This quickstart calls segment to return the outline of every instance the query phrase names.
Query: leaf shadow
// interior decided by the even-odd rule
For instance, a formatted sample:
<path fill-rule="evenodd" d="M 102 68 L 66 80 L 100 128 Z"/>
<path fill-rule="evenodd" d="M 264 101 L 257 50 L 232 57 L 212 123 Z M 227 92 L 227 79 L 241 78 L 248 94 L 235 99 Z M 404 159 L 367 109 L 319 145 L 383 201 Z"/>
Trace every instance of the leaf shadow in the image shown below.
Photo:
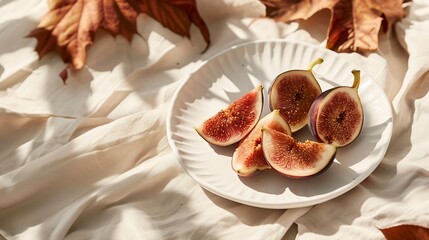
<path fill-rule="evenodd" d="M 224 36 L 229 36 L 228 39 L 222 39 L 225 43 L 221 45 L 211 45 L 207 52 L 202 55 L 201 50 L 205 48 L 205 43 L 202 39 L 198 30 L 191 27 L 191 40 L 177 35 L 164 28 L 152 19 L 143 14 L 139 16 L 138 33 L 140 34 L 134 38 L 144 39 L 144 47 L 147 51 L 140 60 L 138 64 L 133 63 L 134 68 L 128 69 L 129 73 L 124 72 L 125 82 L 130 86 L 127 90 L 115 91 L 110 99 L 115 101 L 110 107 L 101 107 L 105 113 L 116 108 L 123 99 L 126 99 L 129 94 L 137 94 L 146 104 L 152 105 L 152 101 L 147 101 L 151 96 L 155 96 L 161 88 L 184 80 L 194 75 L 183 74 L 186 70 L 182 70 L 183 66 L 190 65 L 194 66 L 194 70 L 199 68 L 200 64 L 227 48 L 243 41 L 233 30 L 237 28 L 248 28 L 245 24 L 241 23 L 239 19 L 227 19 L 232 22 L 227 26 L 223 26 L 222 22 L 216 22 L 217 27 L 209 30 L 222 31 Z M 227 73 L 223 75 L 211 76 L 209 81 L 201 81 L 207 89 L 213 87 L 214 82 L 219 78 L 231 79 L 231 83 L 239 82 L 241 91 L 225 89 L 226 98 L 220 98 L 209 93 L 199 96 L 198 99 L 205 99 L 216 98 L 226 104 L 239 97 L 245 91 L 249 91 L 254 88 L 249 76 L 245 80 L 233 78 L 235 73 Z M 162 36 L 163 40 L 155 43 L 153 39 L 150 41 L 151 35 L 158 36 Z M 162 51 L 158 54 L 147 50 L 154 47 L 160 51 Z M 248 36 L 246 38 L 251 39 L 255 36 L 251 31 L 247 31 Z M 100 70 L 106 70 L 106 67 L 97 67 L 90 62 L 90 66 L 95 67 Z M 142 28 L 142 21 L 149 25 Z M 151 64 L 155 61 L 161 64 Z M 171 76 L 172 73 L 177 76 Z M 217 36 L 214 32 L 213 36 Z"/>
<path fill-rule="evenodd" d="M 122 65 L 126 72 L 131 72 L 134 70 L 147 65 L 149 54 L 148 43 L 140 35 L 136 34 L 133 37 L 131 41 L 129 41 L 122 36 L 114 36 L 102 29 L 98 29 L 95 35 L 93 43 L 87 49 L 87 59 L 86 66 L 91 69 L 102 72 L 113 71 L 114 68 Z M 96 56 L 98 57 L 91 57 Z"/>
<path fill-rule="evenodd" d="M 0 7 L 2 7 L 14 1 L 15 0 L 4 0 L 0 1 Z"/>
<path fill-rule="evenodd" d="M 28 18 L 20 18 L 5 22 L 0 25 L 0 30 L 2 33 L 2 37 L 0 47 L 0 55 L 6 54 L 13 53 L 21 49 L 28 47 L 30 45 L 34 45 L 30 42 L 36 42 L 36 38 L 31 38 L 25 37 L 30 31 L 36 27 L 38 23 L 32 19 Z"/>
<path fill-rule="evenodd" d="M 160 105 L 156 98 L 161 90 L 162 92 L 166 86 L 174 86 L 178 80 L 165 71 L 175 69 L 179 70 L 181 66 L 203 57 L 199 55 L 184 59 L 178 63 L 174 55 L 184 50 L 174 47 L 158 60 L 163 63 L 153 67 L 144 66 L 134 73 L 130 75 L 125 71 L 126 82 L 130 84 L 130 89 L 115 91 L 94 113 L 88 106 L 88 98 L 92 93 L 90 88 L 93 77 L 90 70 L 84 69 L 80 71 L 73 71 L 69 77 L 67 85 L 57 86 L 63 82 L 59 81 L 52 86 L 44 82 L 44 94 L 51 109 L 61 109 L 62 105 L 67 107 L 68 103 L 56 101 L 54 93 L 59 95 L 64 94 L 71 97 L 73 93 L 80 92 L 79 101 L 72 104 L 73 112 L 77 114 L 69 117 L 66 111 L 59 111 L 67 118 L 94 116 L 107 116 L 120 107 L 124 107 L 126 98 L 132 93 L 141 98 L 142 102 L 147 103 L 144 107 L 139 108 L 134 106 L 128 108 L 129 112 L 152 110 Z M 34 200 L 34 204 L 43 208 L 42 198 L 49 196 L 65 197 L 81 183 L 78 178 L 72 182 L 63 182 L 61 190 L 55 189 L 45 189 L 38 194 Z M 107 207 L 111 209 L 119 209 L 118 214 L 113 214 L 119 218 L 105 219 L 114 222 L 120 221 L 120 213 L 123 209 L 115 207 L 123 204 L 139 202 L 137 209 L 139 211 L 144 211 L 148 209 L 147 205 L 140 205 L 139 199 L 148 198 L 157 199 L 152 196 L 145 196 L 143 191 L 138 194 L 130 197 L 125 197 L 118 202 L 113 203 Z M 110 64 L 104 65 L 99 62 L 92 62 L 89 59 L 89 67 L 99 71 L 105 71 L 121 62 L 114 61 Z M 182 199 L 186 201 L 188 197 L 180 193 L 172 192 L 161 192 L 162 198 L 167 199 Z M 192 224 L 187 227 L 199 229 L 202 232 L 208 232 L 213 226 L 203 226 L 203 224 Z M 59 68 L 50 67 L 44 72 L 48 76 L 54 76 L 57 78 L 53 81 L 59 80 L 56 70 Z M 37 219 L 30 219 L 21 225 L 23 227 L 34 226 L 38 226 Z M 249 90 L 254 86 L 249 77 L 241 86 Z M 13 52 L 25 46 L 17 45 L 16 46 L 5 48 L 5 52 Z M 246 219 L 247 223 L 253 225 L 257 225 L 248 213 L 241 219 Z M 229 99 L 235 99 L 239 94 L 238 92 L 228 91 L 227 94 Z M 68 159 L 63 164 L 67 163 L 81 165 L 74 159 Z M 118 169 L 115 169 L 110 172 L 104 173 L 106 177 L 113 176 Z M 29 31 L 37 24 L 34 22 L 28 22 Z M 36 67 L 43 66 L 44 61 L 50 61 L 45 57 Z M 73 149 L 73 144 L 69 143 L 61 147 Z M 208 239 L 216 239 L 220 236 L 211 236 L 212 232 L 204 234 L 209 234 Z M 51 227 L 42 225 L 40 229 L 47 231 Z M 95 179 L 94 182 L 86 182 L 85 184 L 91 186 L 96 184 Z M 48 176 L 47 174 L 46 179 L 50 179 L 54 181 L 54 175 Z M 273 210 L 260 210 L 265 213 L 271 213 Z M 164 236 L 166 240 L 170 237 L 167 231 Z M 149 214 L 155 218 L 157 217 L 156 212 Z M 185 206 L 182 211 L 187 212 L 190 210 Z M 237 204 L 242 208 L 246 209 L 250 207 Z M 20 26 L 22 19 L 20 22 L 16 22 L 14 26 Z M 100 229 L 103 226 L 95 226 L 94 230 Z M 100 157 L 95 157 L 93 161 L 99 161 Z M 141 182 L 147 180 L 142 175 Z M 233 77 L 228 73 L 228 79 Z M 63 176 L 67 178 L 69 172 Z M 85 162 L 86 167 L 90 162 Z M 15 205 L 16 209 L 21 205 Z M 98 49 L 92 49 L 91 51 L 95 51 Z M 283 211 L 278 210 L 279 214 Z M 47 216 L 38 216 L 42 218 Z M 73 168 L 68 169 L 70 172 Z M 225 48 L 224 44 L 221 48 Z M 188 42 L 183 45 L 191 43 Z"/>

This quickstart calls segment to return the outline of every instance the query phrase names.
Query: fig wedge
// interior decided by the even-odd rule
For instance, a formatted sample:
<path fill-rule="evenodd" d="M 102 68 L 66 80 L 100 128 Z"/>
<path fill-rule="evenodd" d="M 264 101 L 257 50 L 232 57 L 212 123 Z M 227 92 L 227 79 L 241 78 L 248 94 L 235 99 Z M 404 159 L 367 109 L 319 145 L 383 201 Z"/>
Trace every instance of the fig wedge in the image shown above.
<path fill-rule="evenodd" d="M 263 89 L 262 85 L 258 85 L 257 87 L 243 95 L 232 103 L 226 108 L 221 110 L 198 126 L 194 127 L 198 134 L 209 143 L 220 146 L 227 146 L 236 143 L 246 136 L 256 125 L 261 115 L 263 106 Z"/>
<path fill-rule="evenodd" d="M 264 127 L 262 129 L 262 147 L 265 158 L 271 167 L 283 175 L 292 178 L 299 179 L 311 177 L 321 173 L 330 167 L 335 157 L 337 148 L 330 144 L 321 143 L 310 141 L 301 142 L 284 133 Z"/>
<path fill-rule="evenodd" d="M 271 167 L 266 161 L 263 153 L 261 144 L 262 134 L 261 130 L 263 126 L 275 130 L 282 132 L 288 135 L 292 134 L 289 126 L 278 110 L 275 110 L 270 113 L 261 119 L 252 131 L 244 138 L 240 142 L 238 146 L 235 150 L 232 159 L 232 167 L 235 172 L 239 175 L 243 177 L 251 176 L 262 170 L 270 169 Z"/>
<path fill-rule="evenodd" d="M 313 103 L 309 111 L 309 128 L 311 133 L 318 141 L 335 145 L 337 147 L 342 147 L 347 145 L 354 141 L 359 135 L 362 129 L 364 117 L 363 109 L 360 98 L 358 94 L 358 89 L 360 82 L 360 70 L 353 70 L 352 73 L 354 76 L 354 81 L 352 87 L 343 86 L 332 88 L 322 93 Z"/>
<path fill-rule="evenodd" d="M 315 66 L 323 62 L 323 58 L 318 58 L 312 63 L 307 70 L 289 70 L 278 75 L 273 81 L 269 89 L 269 105 L 271 110 L 275 109 L 279 109 L 282 115 L 288 123 L 292 131 L 295 132 L 307 125 L 308 121 L 308 112 L 312 103 L 322 92 L 321 88 L 312 71 Z"/>

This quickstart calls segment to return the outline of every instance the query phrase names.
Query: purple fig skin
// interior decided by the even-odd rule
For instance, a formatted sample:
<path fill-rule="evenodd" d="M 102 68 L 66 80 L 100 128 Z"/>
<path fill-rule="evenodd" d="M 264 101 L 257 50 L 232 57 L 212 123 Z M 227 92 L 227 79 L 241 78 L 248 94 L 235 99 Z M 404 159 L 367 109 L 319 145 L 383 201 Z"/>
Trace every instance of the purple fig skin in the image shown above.
<path fill-rule="evenodd" d="M 336 138 L 332 140 L 326 139 L 320 135 L 319 130 L 317 125 L 318 121 L 319 114 L 322 110 L 323 106 L 326 102 L 325 99 L 328 98 L 341 91 L 347 91 L 352 92 L 349 90 L 356 91 L 357 95 L 357 89 L 359 85 L 360 78 L 358 70 L 354 70 L 353 73 L 355 75 L 355 79 L 354 83 L 352 87 L 342 86 L 333 88 L 328 90 L 324 92 L 318 97 L 316 99 L 311 106 L 308 115 L 309 120 L 308 125 L 309 130 L 311 134 L 315 137 L 317 141 L 322 142 L 333 144 L 337 147 L 343 147 L 349 145 L 357 139 L 361 132 L 364 119 L 364 115 L 360 99 L 358 95 L 356 101 L 359 101 L 358 106 L 360 115 L 360 119 L 358 132 L 352 132 L 353 134 L 351 138 L 347 142 L 343 143 L 336 142 L 337 140 Z"/>
<path fill-rule="evenodd" d="M 319 137 L 319 136 L 317 132 L 316 125 L 317 117 L 321 103 L 330 92 L 339 87 L 335 87 L 324 92 L 316 98 L 316 99 L 312 104 L 308 113 L 309 120 L 308 125 L 309 130 L 311 134 L 315 137 L 317 141 L 322 142 L 324 141 Z"/>

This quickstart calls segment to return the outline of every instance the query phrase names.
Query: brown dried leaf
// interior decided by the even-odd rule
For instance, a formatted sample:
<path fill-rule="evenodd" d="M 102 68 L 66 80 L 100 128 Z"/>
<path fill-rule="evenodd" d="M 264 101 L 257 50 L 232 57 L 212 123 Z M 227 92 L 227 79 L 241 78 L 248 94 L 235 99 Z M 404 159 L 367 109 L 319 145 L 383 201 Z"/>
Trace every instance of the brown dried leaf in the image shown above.
<path fill-rule="evenodd" d="M 189 30 L 192 23 L 199 28 L 201 32 L 203 37 L 207 44 L 207 48 L 210 44 L 210 38 L 208 30 L 203 20 L 198 13 L 195 0 L 166 0 L 162 1 L 158 0 L 142 0 L 141 11 L 147 14 L 155 19 L 159 22 L 164 26 L 168 28 L 172 31 L 182 36 L 190 37 L 190 32 Z"/>
<path fill-rule="evenodd" d="M 195 0 L 94 0 L 90 1 L 80 0 L 48 0 L 49 6 L 49 11 L 43 18 L 36 29 L 35 29 L 27 36 L 37 38 L 37 43 L 36 50 L 41 58 L 50 51 L 57 51 L 62 57 L 65 62 L 70 63 L 71 67 L 75 69 L 81 69 L 84 65 L 86 61 L 86 47 L 92 44 L 95 32 L 100 28 L 106 30 L 114 36 L 121 34 L 130 41 L 132 38 L 133 34 L 137 33 L 136 23 L 136 19 L 139 13 L 145 13 L 149 15 L 166 27 L 178 34 L 189 38 L 190 35 L 189 30 L 192 23 L 196 25 L 200 30 L 206 42 L 208 47 L 210 43 L 210 38 L 208 29 L 197 10 Z"/>
<path fill-rule="evenodd" d="M 429 228 L 415 225 L 403 224 L 405 225 L 400 225 L 392 227 L 382 229 L 378 229 L 384 234 L 387 240 L 429 240 Z"/>
<path fill-rule="evenodd" d="M 301 19 L 307 19 L 317 12 L 323 9 L 330 9 L 332 14 L 328 33 L 327 48 L 331 49 L 338 52 L 351 52 L 349 51 L 361 52 L 372 51 L 378 49 L 378 35 L 381 25 L 383 25 L 383 30 L 387 31 L 392 24 L 405 16 L 405 12 L 402 5 L 406 0 L 391 0 L 387 1 L 377 0 L 322 0 L 318 1 L 314 0 L 260 0 L 266 7 L 266 16 L 274 19 L 278 21 L 289 22 Z"/>

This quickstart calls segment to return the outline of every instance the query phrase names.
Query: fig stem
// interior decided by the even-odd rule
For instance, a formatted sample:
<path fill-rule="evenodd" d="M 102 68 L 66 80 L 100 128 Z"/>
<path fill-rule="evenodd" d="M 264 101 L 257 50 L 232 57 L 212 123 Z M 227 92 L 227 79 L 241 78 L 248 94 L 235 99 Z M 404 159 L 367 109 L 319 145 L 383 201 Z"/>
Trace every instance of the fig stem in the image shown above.
<path fill-rule="evenodd" d="M 360 70 L 352 70 L 352 74 L 354 75 L 354 81 L 352 87 L 353 88 L 355 88 L 357 90 L 359 88 L 360 82 Z"/>
<path fill-rule="evenodd" d="M 310 72 L 314 67 L 315 66 L 319 64 L 323 63 L 324 60 L 321 58 L 317 58 L 316 60 L 311 63 L 308 69 Z"/>

